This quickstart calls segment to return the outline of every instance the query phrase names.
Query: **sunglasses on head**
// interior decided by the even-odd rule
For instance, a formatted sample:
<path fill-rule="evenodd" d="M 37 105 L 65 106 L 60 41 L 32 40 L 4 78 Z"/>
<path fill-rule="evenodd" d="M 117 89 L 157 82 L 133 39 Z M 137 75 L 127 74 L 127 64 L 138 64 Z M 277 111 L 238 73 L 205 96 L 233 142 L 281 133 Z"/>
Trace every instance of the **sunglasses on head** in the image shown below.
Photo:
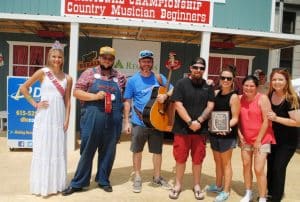
<path fill-rule="evenodd" d="M 141 58 L 149 57 L 153 57 L 153 53 L 152 52 L 144 51 L 146 52 L 141 52 L 140 55 Z"/>
<path fill-rule="evenodd" d="M 220 76 L 221 80 L 223 80 L 232 81 L 233 77 L 229 77 L 221 76 L 221 78 Z"/>
<path fill-rule="evenodd" d="M 192 66 L 192 69 L 195 70 L 199 70 L 204 71 L 205 69 L 205 67 L 203 66 L 198 67 L 200 66 Z"/>

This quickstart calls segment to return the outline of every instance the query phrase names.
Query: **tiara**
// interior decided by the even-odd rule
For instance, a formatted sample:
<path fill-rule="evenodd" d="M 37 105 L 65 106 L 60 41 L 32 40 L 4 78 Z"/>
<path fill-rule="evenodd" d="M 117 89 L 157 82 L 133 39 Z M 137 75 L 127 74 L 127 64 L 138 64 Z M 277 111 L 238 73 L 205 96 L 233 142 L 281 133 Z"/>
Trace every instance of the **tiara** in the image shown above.
<path fill-rule="evenodd" d="M 58 41 L 56 40 L 52 45 L 52 49 L 56 49 L 61 50 L 63 51 L 64 49 L 64 45 L 63 45 Z"/>

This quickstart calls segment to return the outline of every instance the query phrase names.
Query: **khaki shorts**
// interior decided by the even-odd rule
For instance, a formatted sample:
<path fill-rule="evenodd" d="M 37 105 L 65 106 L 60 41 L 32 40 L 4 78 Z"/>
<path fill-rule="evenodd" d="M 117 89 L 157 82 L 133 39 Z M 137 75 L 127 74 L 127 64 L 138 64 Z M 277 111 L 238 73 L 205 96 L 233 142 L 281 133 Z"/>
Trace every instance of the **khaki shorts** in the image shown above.
<path fill-rule="evenodd" d="M 260 151 L 260 152 L 265 153 L 271 153 L 271 144 L 263 144 L 262 146 L 261 144 Z M 254 151 L 254 149 L 253 145 L 248 144 L 244 144 L 241 148 L 242 150 L 247 151 Z"/>

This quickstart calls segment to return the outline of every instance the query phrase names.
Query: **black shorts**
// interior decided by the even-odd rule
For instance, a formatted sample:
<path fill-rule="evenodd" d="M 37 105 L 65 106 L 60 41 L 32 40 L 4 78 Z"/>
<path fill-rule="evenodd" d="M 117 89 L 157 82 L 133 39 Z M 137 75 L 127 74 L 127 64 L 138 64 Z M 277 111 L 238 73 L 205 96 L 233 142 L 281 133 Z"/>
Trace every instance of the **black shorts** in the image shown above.
<path fill-rule="evenodd" d="M 214 150 L 220 152 L 225 152 L 236 147 L 237 143 L 237 138 L 226 138 L 215 135 L 209 135 L 210 144 L 213 151 Z"/>

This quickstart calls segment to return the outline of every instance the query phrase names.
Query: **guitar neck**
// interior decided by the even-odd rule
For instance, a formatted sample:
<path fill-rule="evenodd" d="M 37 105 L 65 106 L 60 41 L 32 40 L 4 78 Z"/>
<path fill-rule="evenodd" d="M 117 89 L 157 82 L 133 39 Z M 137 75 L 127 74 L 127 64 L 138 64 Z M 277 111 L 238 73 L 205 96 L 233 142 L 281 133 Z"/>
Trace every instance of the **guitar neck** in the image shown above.
<path fill-rule="evenodd" d="M 170 86 L 170 81 L 172 73 L 172 72 L 171 68 L 168 73 L 167 81 L 166 86 L 166 90 L 167 88 L 166 94 L 169 90 Z"/>

